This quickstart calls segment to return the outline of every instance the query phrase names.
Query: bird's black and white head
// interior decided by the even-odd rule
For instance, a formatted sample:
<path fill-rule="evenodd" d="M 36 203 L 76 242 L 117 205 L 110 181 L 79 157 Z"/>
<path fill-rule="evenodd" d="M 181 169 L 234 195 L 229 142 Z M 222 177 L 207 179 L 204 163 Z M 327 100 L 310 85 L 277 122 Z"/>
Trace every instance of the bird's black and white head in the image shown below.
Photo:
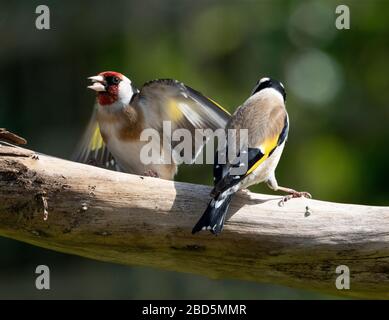
<path fill-rule="evenodd" d="M 251 96 L 252 96 L 258 93 L 269 93 L 280 94 L 285 104 L 286 100 L 286 93 L 283 84 L 277 80 L 266 77 L 264 77 L 259 80 L 256 84 L 251 94 Z"/>

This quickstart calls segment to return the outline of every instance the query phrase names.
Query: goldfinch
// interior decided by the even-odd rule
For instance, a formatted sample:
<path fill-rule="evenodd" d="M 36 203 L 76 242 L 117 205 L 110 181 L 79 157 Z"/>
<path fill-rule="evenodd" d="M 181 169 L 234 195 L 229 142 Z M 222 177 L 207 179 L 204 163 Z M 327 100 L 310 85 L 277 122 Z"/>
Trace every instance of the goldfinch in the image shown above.
<path fill-rule="evenodd" d="M 224 164 L 219 162 L 218 153 L 226 155 L 231 147 L 231 143 L 227 134 L 227 144 L 215 153 L 214 174 L 214 187 L 211 193 L 212 199 L 201 218 L 192 230 L 193 234 L 207 228 L 214 234 L 218 234 L 222 231 L 227 211 L 233 195 L 239 190 L 261 182 L 266 182 L 271 189 L 287 192 L 289 195 L 284 200 L 294 197 L 311 197 L 309 193 L 296 191 L 292 189 L 279 186 L 275 176 L 275 171 L 287 139 L 289 128 L 289 120 L 285 105 L 286 95 L 283 84 L 271 78 L 262 78 L 256 84 L 249 98 L 234 112 L 226 126 L 226 130 L 236 130 L 238 136 L 242 129 L 247 129 L 246 141 L 242 137 L 244 148 L 240 148 L 240 153 L 246 153 L 246 163 L 227 160 Z M 233 172 L 240 167 L 244 168 L 238 174 Z"/>
<path fill-rule="evenodd" d="M 140 137 L 143 130 L 151 128 L 156 130 L 162 137 L 163 121 L 170 121 L 172 132 L 176 129 L 187 129 L 192 133 L 197 129 L 212 129 L 225 128 L 230 116 L 228 112 L 212 100 L 204 96 L 199 92 L 180 82 L 169 79 L 154 80 L 146 83 L 139 91 L 127 77 L 120 73 L 111 71 L 107 71 L 89 78 L 93 83 L 88 87 L 96 92 L 96 106 L 81 144 L 75 156 L 76 161 L 90 163 L 129 173 L 152 176 L 172 180 L 177 172 L 177 164 L 172 156 L 172 161 L 146 164 L 142 160 L 140 156 L 141 149 L 147 142 L 141 141 Z M 162 154 L 171 153 L 174 146 L 160 143 L 154 147 L 160 148 Z M 192 161 L 196 158 L 205 142 L 201 140 L 197 151 L 193 146 Z M 195 147 L 195 134 L 192 134 L 193 144 Z"/>

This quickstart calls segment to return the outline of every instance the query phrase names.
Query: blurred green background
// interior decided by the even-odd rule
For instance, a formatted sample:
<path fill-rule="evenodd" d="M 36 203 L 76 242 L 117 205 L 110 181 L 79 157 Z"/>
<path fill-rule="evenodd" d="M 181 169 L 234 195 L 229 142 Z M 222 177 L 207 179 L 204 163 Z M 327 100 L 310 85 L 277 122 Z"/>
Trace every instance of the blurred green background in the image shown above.
<path fill-rule="evenodd" d="M 309 191 L 318 199 L 365 204 L 388 205 L 389 108 L 388 104 L 389 44 L 389 1 L 340 1 L 351 10 L 351 30 L 337 30 L 335 25 L 337 1 L 93 1 L 43 1 L 51 10 L 51 30 L 36 30 L 35 25 L 35 9 L 42 1 L 0 1 L 0 127 L 5 127 L 28 139 L 30 148 L 52 155 L 69 158 L 88 120 L 94 101 L 94 94 L 86 90 L 87 77 L 106 70 L 120 71 L 128 76 L 138 86 L 149 80 L 157 78 L 174 78 L 182 81 L 214 99 L 231 111 L 246 99 L 257 80 L 264 76 L 271 76 L 283 82 L 287 91 L 287 106 L 291 122 L 289 141 L 277 170 L 279 184 Z M 225 280 L 211 280 L 203 277 L 145 268 L 117 266 L 51 252 L 0 237 L 0 298 L 234 298 L 245 299 L 274 298 L 328 298 L 315 293 L 276 286 Z M 211 168 L 206 166 L 186 167 L 180 169 L 177 180 L 211 184 Z M 35 289 L 35 266 L 46 263 L 51 269 L 51 291 L 42 292 Z M 253 191 L 270 192 L 265 186 L 254 186 Z"/>

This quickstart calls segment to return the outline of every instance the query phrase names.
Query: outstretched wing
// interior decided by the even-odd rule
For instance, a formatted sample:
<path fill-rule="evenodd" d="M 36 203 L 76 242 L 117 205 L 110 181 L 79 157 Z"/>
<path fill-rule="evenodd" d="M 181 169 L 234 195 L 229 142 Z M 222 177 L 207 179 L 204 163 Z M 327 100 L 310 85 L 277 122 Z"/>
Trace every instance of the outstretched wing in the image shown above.
<path fill-rule="evenodd" d="M 121 171 L 116 163 L 114 158 L 107 148 L 102 138 L 97 120 L 97 111 L 95 107 L 90 119 L 89 123 L 77 148 L 75 152 L 72 157 L 73 161 L 89 164 L 117 171 Z"/>
<path fill-rule="evenodd" d="M 192 152 L 189 159 L 184 156 L 186 162 L 193 162 L 201 150 L 207 139 L 200 135 L 195 133 L 195 129 L 224 129 L 230 117 L 229 113 L 217 103 L 203 95 L 199 92 L 178 81 L 169 79 L 153 80 L 145 84 L 140 91 L 131 102 L 132 105 L 136 104 L 143 112 L 145 116 L 145 127 L 150 127 L 162 132 L 163 126 L 163 121 L 170 121 L 172 133 L 177 129 L 188 129 L 191 135 Z M 173 148 L 183 140 L 172 142 L 171 147 Z"/>

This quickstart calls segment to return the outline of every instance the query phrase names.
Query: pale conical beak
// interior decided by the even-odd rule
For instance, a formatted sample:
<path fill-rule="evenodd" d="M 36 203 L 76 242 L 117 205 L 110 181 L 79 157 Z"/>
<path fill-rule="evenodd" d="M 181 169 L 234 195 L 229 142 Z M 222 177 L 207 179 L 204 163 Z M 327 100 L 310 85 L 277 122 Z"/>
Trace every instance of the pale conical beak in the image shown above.
<path fill-rule="evenodd" d="M 92 81 L 92 85 L 88 86 L 87 88 L 91 89 L 97 92 L 107 91 L 106 90 L 104 84 L 105 81 L 103 76 L 97 75 L 98 76 L 94 76 L 87 78 Z"/>

